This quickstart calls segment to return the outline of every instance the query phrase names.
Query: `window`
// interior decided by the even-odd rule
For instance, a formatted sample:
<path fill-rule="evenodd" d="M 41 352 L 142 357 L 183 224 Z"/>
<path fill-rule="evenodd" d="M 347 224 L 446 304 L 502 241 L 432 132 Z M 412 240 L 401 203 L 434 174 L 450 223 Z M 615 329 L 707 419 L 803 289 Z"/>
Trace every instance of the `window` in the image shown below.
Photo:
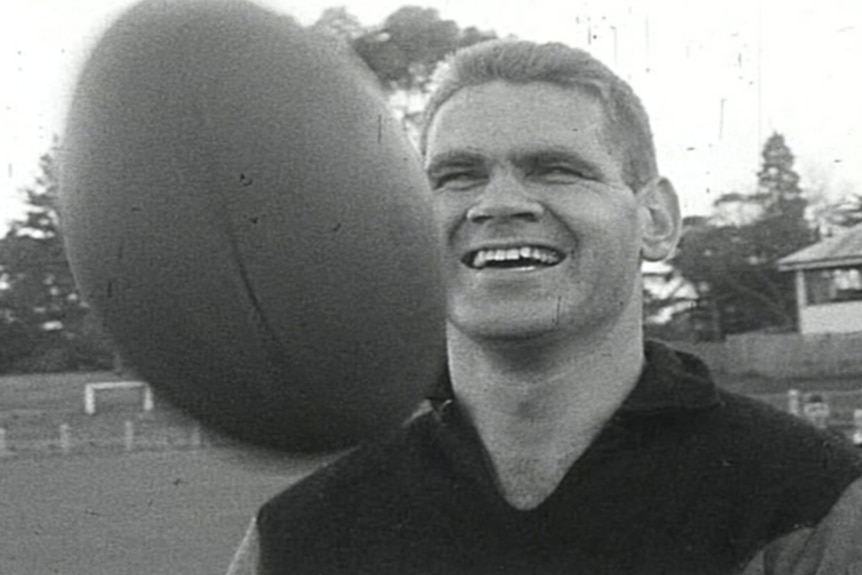
<path fill-rule="evenodd" d="M 862 301 L 862 266 L 847 268 L 805 271 L 806 301 L 808 305 L 813 305 L 836 302 L 851 301 Z"/>

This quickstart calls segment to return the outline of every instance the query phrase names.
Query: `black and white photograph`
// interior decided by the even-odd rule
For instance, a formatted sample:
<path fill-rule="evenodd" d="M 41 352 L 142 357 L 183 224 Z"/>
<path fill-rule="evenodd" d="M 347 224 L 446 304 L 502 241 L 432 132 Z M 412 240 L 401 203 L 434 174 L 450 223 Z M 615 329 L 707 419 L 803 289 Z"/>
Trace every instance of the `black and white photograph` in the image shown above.
<path fill-rule="evenodd" d="M 855 0 L 599 1 L 287 0 L 8 0 L 0 9 L 0 571 L 9 575 L 567 574 L 862 575 L 862 6 Z"/>

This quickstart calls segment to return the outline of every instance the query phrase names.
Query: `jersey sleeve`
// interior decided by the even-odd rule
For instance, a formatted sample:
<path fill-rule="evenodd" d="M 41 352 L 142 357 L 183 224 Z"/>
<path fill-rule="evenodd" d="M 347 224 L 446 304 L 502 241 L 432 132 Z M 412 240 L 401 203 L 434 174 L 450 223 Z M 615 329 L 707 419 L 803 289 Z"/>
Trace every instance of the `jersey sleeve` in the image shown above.
<path fill-rule="evenodd" d="M 802 527 L 765 545 L 741 573 L 743 575 L 862 575 L 862 477 L 849 486 L 827 514 L 817 525 Z"/>

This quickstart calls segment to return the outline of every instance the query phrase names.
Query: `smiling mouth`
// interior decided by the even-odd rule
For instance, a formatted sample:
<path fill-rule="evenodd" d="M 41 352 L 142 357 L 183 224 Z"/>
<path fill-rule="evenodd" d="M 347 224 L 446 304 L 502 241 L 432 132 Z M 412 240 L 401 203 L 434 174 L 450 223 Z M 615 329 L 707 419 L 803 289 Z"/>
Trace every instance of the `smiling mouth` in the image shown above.
<path fill-rule="evenodd" d="M 481 249 L 469 252 L 462 260 L 464 264 L 473 269 L 531 269 L 552 267 L 560 263 L 564 258 L 563 254 L 553 249 L 535 246 L 521 246 L 508 248 Z"/>

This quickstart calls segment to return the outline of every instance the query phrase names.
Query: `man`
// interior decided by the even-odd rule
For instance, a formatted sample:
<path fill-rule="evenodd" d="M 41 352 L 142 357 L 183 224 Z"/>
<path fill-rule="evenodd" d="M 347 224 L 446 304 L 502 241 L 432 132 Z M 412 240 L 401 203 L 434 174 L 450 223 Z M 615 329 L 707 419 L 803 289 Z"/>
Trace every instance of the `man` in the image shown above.
<path fill-rule="evenodd" d="M 464 50 L 452 60 L 428 108 L 422 144 L 443 251 L 448 304 L 448 371 L 432 394 L 431 405 L 386 442 L 360 448 L 271 500 L 261 509 L 235 560 L 234 573 L 862 573 L 862 462 L 854 450 L 767 406 L 717 390 L 698 359 L 642 340 L 640 261 L 663 259 L 673 250 L 681 231 L 677 197 L 670 182 L 658 174 L 647 116 L 629 87 L 588 54 L 562 46 L 498 40 Z"/>
<path fill-rule="evenodd" d="M 813 393 L 806 396 L 803 410 L 803 414 L 806 420 L 810 422 L 813 426 L 819 429 L 825 430 L 829 428 L 830 409 L 829 405 L 821 394 L 817 393 Z"/>
<path fill-rule="evenodd" d="M 803 408 L 803 415 L 805 419 L 816 428 L 835 435 L 842 438 L 847 439 L 847 437 L 841 429 L 833 425 L 831 421 L 831 409 L 828 402 L 822 394 L 818 393 L 811 393 L 806 396 Z"/>

